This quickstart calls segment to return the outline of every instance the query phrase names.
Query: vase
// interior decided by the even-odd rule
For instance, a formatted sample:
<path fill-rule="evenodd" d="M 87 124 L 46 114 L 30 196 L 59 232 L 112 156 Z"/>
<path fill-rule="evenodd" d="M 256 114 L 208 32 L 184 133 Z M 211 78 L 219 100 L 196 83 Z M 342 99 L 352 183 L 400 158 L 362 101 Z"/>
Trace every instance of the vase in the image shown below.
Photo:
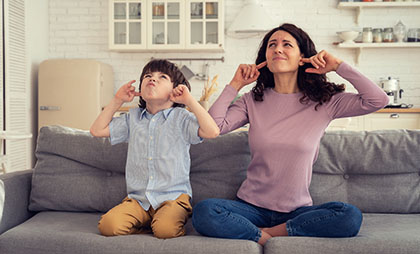
<path fill-rule="evenodd" d="M 207 112 L 209 108 L 209 102 L 207 101 L 198 101 L 201 106 L 202 106 Z"/>

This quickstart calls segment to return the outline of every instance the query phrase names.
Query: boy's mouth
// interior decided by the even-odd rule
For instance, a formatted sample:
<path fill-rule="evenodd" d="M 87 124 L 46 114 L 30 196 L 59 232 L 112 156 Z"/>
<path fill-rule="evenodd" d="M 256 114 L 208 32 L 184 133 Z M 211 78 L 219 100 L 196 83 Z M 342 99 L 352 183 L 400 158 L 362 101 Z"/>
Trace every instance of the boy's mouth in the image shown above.
<path fill-rule="evenodd" d="M 148 86 L 157 86 L 152 82 L 148 82 L 147 85 Z"/>

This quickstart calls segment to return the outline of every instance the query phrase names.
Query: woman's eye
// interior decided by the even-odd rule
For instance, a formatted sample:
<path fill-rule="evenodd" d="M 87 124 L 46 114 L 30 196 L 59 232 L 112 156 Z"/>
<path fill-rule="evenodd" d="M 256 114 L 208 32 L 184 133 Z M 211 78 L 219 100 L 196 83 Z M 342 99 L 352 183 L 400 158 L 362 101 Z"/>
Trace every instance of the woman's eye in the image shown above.
<path fill-rule="evenodd" d="M 285 46 L 290 47 L 291 47 L 293 46 L 289 43 L 285 43 Z"/>
<path fill-rule="evenodd" d="M 268 47 L 272 48 L 270 47 L 275 46 L 275 43 L 270 43 Z"/>

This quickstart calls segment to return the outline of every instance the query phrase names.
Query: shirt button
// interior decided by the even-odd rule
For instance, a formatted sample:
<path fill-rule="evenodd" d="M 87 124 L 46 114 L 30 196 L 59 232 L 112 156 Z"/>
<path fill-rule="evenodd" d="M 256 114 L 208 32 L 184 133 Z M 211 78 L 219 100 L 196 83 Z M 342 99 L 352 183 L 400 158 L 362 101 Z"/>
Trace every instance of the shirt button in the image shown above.
<path fill-rule="evenodd" d="M 153 178 L 153 176 L 150 176 L 151 181 Z"/>
<path fill-rule="evenodd" d="M 151 135 L 150 137 L 151 141 L 153 138 Z"/>
<path fill-rule="evenodd" d="M 150 160 L 152 160 L 152 157 L 147 158 Z"/>
<path fill-rule="evenodd" d="M 156 119 L 152 119 L 152 122 L 156 121 L 154 120 Z"/>

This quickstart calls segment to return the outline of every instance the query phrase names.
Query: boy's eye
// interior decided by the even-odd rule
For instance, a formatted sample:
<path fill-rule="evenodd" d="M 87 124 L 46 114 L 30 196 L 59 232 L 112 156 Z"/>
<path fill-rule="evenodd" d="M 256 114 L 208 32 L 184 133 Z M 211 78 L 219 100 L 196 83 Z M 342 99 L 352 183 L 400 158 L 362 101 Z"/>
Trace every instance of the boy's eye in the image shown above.
<path fill-rule="evenodd" d="M 150 74 L 146 74 L 145 73 L 144 78 L 150 78 L 152 76 Z"/>
<path fill-rule="evenodd" d="M 161 78 L 167 79 L 169 78 L 165 75 L 161 75 Z"/>

